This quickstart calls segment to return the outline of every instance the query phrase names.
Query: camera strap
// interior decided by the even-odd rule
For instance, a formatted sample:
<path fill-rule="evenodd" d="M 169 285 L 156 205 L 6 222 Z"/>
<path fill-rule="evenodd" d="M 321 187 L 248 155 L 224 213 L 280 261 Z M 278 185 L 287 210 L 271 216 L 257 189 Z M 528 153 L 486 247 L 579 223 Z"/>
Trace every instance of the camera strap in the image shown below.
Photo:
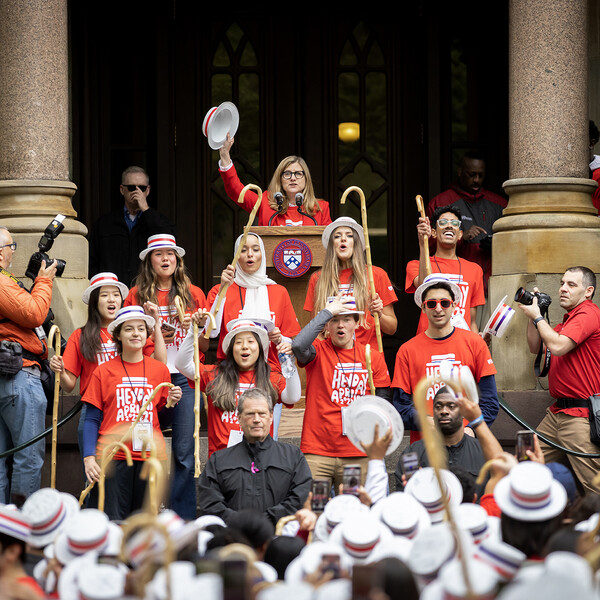
<path fill-rule="evenodd" d="M 534 363 L 534 370 L 536 377 L 545 377 L 547 374 L 550 366 L 551 356 L 551 352 L 541 341 L 539 350 Z M 548 316 L 548 308 L 543 306 L 540 310 L 541 316 L 545 318 L 550 325 L 550 323 Z M 540 366 L 542 361 L 542 355 L 544 358 L 544 363 L 542 368 L 540 370 Z"/>

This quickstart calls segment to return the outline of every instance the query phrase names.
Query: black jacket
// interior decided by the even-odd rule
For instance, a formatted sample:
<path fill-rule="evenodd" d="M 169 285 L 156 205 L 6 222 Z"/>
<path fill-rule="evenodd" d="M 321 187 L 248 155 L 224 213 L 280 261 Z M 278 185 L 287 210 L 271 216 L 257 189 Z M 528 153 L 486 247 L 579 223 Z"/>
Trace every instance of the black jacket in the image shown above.
<path fill-rule="evenodd" d="M 89 278 L 100 272 L 114 272 L 120 281 L 130 287 L 138 272 L 140 264 L 139 253 L 147 247 L 147 240 L 150 236 L 163 233 L 176 235 L 175 226 L 165 217 L 153 208 L 149 208 L 141 214 L 136 224 L 130 233 L 125 220 L 123 206 L 99 218 L 92 228 L 89 237 Z"/>
<path fill-rule="evenodd" d="M 235 512 L 242 509 L 252 509 L 262 512 L 275 524 L 281 517 L 292 514 L 302 508 L 310 490 L 312 479 L 310 470 L 304 456 L 297 447 L 289 444 L 276 442 L 269 435 L 264 441 L 251 444 L 244 440 L 237 445 L 212 453 L 199 480 L 199 502 L 201 514 L 211 514 L 219 516 L 226 521 Z"/>

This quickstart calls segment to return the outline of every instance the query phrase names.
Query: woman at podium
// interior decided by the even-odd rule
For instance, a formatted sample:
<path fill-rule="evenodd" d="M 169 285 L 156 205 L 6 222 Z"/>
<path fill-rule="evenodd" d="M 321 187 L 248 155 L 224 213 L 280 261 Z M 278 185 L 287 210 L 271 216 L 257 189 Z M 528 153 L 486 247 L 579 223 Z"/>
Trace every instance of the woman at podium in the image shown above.
<path fill-rule="evenodd" d="M 316 199 L 309 169 L 304 160 L 297 156 L 288 156 L 280 162 L 263 197 L 257 216 L 259 226 L 278 226 L 329 225 L 331 221 L 328 202 Z M 230 156 L 230 151 L 235 139 L 228 134 L 226 142 L 220 149 L 219 171 L 224 183 L 226 192 L 230 199 L 237 204 L 239 195 L 244 187 L 238 176 Z M 246 212 L 251 212 L 256 202 L 257 197 L 256 192 L 249 190 L 245 195 L 241 205 Z"/>
<path fill-rule="evenodd" d="M 355 297 L 357 310 L 364 312 L 360 315 L 359 324 L 355 332 L 356 339 L 363 344 L 370 344 L 372 349 L 378 349 L 373 314 L 379 314 L 381 332 L 388 334 L 396 333 L 397 319 L 392 305 L 398 300 L 386 271 L 373 265 L 373 274 L 376 295 L 373 299 L 370 289 L 365 258 L 365 244 L 363 228 L 351 217 L 341 217 L 325 228 L 322 235 L 322 243 L 326 250 L 322 269 L 313 273 L 309 281 L 304 309 L 314 316 L 324 308 L 328 298 L 336 296 L 340 293 Z"/>

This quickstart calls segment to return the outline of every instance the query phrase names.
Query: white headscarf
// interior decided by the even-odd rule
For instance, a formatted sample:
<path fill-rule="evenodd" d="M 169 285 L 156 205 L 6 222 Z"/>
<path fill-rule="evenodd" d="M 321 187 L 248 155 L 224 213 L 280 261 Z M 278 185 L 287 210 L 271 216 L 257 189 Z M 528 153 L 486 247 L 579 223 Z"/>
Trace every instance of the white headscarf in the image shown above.
<path fill-rule="evenodd" d="M 258 271 L 252 274 L 249 274 L 243 271 L 238 262 L 235 273 L 234 280 L 240 287 L 246 288 L 246 295 L 241 317 L 248 318 L 259 318 L 271 320 L 271 315 L 267 285 L 276 285 L 276 282 L 266 276 L 266 260 L 264 244 L 261 238 L 252 232 L 248 235 L 251 235 L 257 238 L 261 251 L 261 262 Z M 235 243 L 234 252 L 237 252 L 240 243 L 243 236 L 239 236 Z"/>

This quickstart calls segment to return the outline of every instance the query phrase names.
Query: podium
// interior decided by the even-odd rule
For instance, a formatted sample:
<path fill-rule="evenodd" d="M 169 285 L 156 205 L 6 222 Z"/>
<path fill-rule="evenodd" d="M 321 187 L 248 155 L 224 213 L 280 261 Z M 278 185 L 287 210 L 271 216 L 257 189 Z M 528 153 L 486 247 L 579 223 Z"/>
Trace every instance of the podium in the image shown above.
<path fill-rule="evenodd" d="M 310 314 L 303 309 L 308 283 L 312 273 L 322 267 L 325 255 L 325 251 L 321 239 L 325 226 L 255 226 L 250 228 L 250 232 L 260 236 L 263 241 L 265 249 L 265 254 L 263 258 L 266 262 L 268 276 L 279 284 L 284 286 L 288 291 L 299 323 L 303 328 L 310 320 Z M 312 260 L 310 268 L 302 275 L 294 277 L 289 277 L 282 274 L 274 267 L 274 253 L 280 243 L 291 239 L 296 239 L 304 243 L 310 249 Z"/>

